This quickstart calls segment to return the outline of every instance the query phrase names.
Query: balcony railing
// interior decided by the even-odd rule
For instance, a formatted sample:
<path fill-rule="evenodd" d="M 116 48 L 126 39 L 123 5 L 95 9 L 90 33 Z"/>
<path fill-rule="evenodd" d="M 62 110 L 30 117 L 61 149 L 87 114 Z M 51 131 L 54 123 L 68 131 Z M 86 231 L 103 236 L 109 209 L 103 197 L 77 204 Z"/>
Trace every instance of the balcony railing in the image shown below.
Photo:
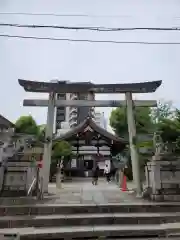
<path fill-rule="evenodd" d="M 78 109 L 75 107 L 71 107 L 69 111 L 69 114 L 72 114 L 73 112 L 77 113 Z"/>
<path fill-rule="evenodd" d="M 70 123 L 69 121 L 70 128 L 75 127 L 77 125 L 77 121 L 71 121 Z"/>
<path fill-rule="evenodd" d="M 69 120 L 70 121 L 73 119 L 75 119 L 79 116 L 77 114 L 73 113 L 71 115 L 70 113 Z"/>
<path fill-rule="evenodd" d="M 77 100 L 78 98 L 77 94 L 72 94 L 71 96 L 70 94 L 70 99 L 73 100 Z"/>

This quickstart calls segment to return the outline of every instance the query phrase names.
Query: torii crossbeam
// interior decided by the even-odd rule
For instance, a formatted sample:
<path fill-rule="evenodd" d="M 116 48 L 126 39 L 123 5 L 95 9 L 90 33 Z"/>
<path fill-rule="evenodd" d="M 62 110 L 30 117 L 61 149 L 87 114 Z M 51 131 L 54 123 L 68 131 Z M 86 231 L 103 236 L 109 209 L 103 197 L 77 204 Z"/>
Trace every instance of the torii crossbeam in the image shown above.
<path fill-rule="evenodd" d="M 54 105 L 56 107 L 60 107 L 58 106 L 65 107 L 69 107 L 67 106 L 74 107 L 121 107 L 121 106 L 123 107 L 127 105 L 127 102 L 124 100 L 119 101 L 113 100 L 96 100 L 92 101 L 88 100 L 55 100 Z M 23 106 L 40 107 L 48 107 L 48 104 L 49 100 L 30 99 L 25 99 L 23 102 Z M 157 101 L 153 100 L 134 100 L 133 102 L 135 107 L 156 107 L 157 105 Z"/>

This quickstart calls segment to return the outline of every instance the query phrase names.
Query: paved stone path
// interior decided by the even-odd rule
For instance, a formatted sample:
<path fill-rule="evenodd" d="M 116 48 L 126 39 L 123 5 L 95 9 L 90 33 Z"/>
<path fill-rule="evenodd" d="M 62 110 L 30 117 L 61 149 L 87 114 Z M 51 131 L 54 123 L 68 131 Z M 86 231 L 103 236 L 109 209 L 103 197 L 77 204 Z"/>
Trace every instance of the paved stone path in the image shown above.
<path fill-rule="evenodd" d="M 132 193 L 124 192 L 121 191 L 116 184 L 112 182 L 108 183 L 104 180 L 100 180 L 97 186 L 92 185 L 91 181 L 83 180 L 79 181 L 73 180 L 73 182 L 67 183 L 63 183 L 61 189 L 56 189 L 56 184 L 49 184 L 49 193 L 51 196 L 51 200 L 49 200 L 50 203 L 65 204 L 98 204 L 117 203 L 137 201 L 139 202 L 143 200 L 137 199 L 136 199 Z"/>

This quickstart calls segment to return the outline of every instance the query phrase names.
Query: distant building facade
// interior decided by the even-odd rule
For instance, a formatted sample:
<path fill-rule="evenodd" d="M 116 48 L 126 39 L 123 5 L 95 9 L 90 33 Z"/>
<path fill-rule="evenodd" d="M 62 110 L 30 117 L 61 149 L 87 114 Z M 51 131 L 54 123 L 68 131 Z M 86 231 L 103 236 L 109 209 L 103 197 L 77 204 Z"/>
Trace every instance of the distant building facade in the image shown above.
<path fill-rule="evenodd" d="M 69 116 L 69 107 L 62 107 L 60 106 L 56 108 L 56 117 L 55 119 L 56 131 L 62 128 L 62 122 L 65 122 Z M 61 93 L 57 94 L 57 99 L 60 100 L 68 100 L 69 98 L 69 94 L 67 93 Z"/>
<path fill-rule="evenodd" d="M 94 107 L 61 107 L 61 106 L 56 108 L 56 119 L 55 117 L 56 132 L 58 132 L 58 130 L 63 128 L 62 124 L 65 122 L 68 122 L 70 128 L 74 128 L 75 127 L 82 122 L 89 116 L 93 118 L 95 118 L 95 111 Z M 67 93 L 61 93 L 57 94 L 57 99 L 60 100 L 95 100 L 95 94 L 91 92 L 91 93 L 78 94 L 72 93 L 71 94 Z"/>
<path fill-rule="evenodd" d="M 88 117 L 92 118 L 95 122 L 96 124 L 105 129 L 107 129 L 106 122 L 104 115 L 104 113 L 97 111 L 96 112 L 94 107 L 62 107 L 60 106 L 56 108 L 55 127 L 55 131 L 57 136 L 59 136 L 64 133 L 68 131 L 68 130 L 77 126 L 81 123 Z M 57 99 L 60 100 L 69 100 L 73 101 L 78 100 L 95 100 L 95 93 L 93 92 L 89 92 L 87 93 L 61 93 L 57 94 Z"/>
<path fill-rule="evenodd" d="M 107 129 L 106 120 L 104 114 L 104 112 L 95 111 L 94 120 L 96 124 L 105 129 Z"/>
<path fill-rule="evenodd" d="M 72 128 L 76 126 L 82 122 L 89 116 L 93 118 L 94 118 L 95 112 L 95 111 L 94 107 L 70 107 L 69 110 L 69 116 L 68 120 L 69 122 L 70 128 Z M 70 100 L 95 100 L 95 95 L 92 91 L 91 93 L 77 94 L 70 94 Z"/>

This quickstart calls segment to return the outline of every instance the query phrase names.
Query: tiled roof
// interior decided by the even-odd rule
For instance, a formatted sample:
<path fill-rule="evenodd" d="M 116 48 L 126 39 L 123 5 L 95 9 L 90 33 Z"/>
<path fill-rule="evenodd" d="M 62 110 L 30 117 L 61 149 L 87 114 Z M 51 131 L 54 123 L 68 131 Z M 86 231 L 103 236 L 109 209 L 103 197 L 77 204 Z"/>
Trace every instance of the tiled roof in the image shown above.
<path fill-rule="evenodd" d="M 124 139 L 117 136 L 109 132 L 95 123 L 92 119 L 88 117 L 87 119 L 86 119 L 81 123 L 77 126 L 71 130 L 71 129 L 63 135 L 54 139 L 55 141 L 60 140 L 66 140 L 76 135 L 81 132 L 83 132 L 84 129 L 88 127 L 87 126 L 91 127 L 94 131 L 105 137 L 110 139 L 116 142 L 122 143 L 126 144 L 127 143 Z"/>
<path fill-rule="evenodd" d="M 3 116 L 0 114 L 0 127 L 7 128 L 13 128 L 14 126 L 15 125 Z"/>

